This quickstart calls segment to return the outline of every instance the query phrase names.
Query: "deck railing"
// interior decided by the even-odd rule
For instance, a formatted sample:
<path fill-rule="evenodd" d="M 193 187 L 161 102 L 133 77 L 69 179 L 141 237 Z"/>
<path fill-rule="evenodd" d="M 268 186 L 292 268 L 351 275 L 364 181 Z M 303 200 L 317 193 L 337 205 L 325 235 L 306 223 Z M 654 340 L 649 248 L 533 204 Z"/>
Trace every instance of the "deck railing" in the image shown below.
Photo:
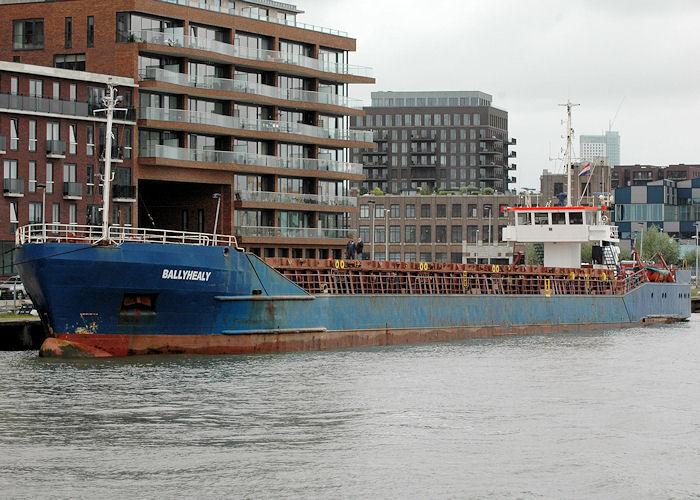
<path fill-rule="evenodd" d="M 239 248 L 235 236 L 194 232 L 153 229 L 146 229 L 122 226 L 109 226 L 109 237 L 113 242 L 120 243 L 128 242 L 133 243 L 174 244 L 210 246 L 228 246 Z M 83 243 L 94 244 L 102 239 L 102 226 L 63 224 L 52 224 L 34 224 L 23 226 L 17 229 L 15 237 L 17 246 L 30 243 L 56 242 L 63 243 Z"/>

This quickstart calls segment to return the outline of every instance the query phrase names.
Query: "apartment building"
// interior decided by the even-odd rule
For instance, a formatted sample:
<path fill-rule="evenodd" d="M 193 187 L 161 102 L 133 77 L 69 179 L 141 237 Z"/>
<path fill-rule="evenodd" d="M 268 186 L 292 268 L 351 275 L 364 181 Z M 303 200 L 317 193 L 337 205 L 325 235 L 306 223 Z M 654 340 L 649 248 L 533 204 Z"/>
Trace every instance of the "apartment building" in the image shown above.
<path fill-rule="evenodd" d="M 106 117 L 93 112 L 102 107 L 101 100 L 108 82 L 115 85 L 123 99 L 122 104 L 125 111 L 117 113 L 112 132 L 115 139 L 111 154 L 115 176 L 112 188 L 112 224 L 130 226 L 134 223 L 136 210 L 136 190 L 133 172 L 134 159 L 133 142 L 135 136 L 136 114 L 132 104 L 135 87 L 134 79 L 85 72 L 0 61 L 0 158 L 3 168 L 3 202 L 0 211 L 0 251 L 3 257 L 1 275 L 12 274 L 12 254 L 9 250 L 14 246 L 14 233 L 18 226 L 41 222 L 82 225 L 102 223 L 102 188 L 100 175 L 104 170 L 103 160 L 105 152 Z"/>
<path fill-rule="evenodd" d="M 365 259 L 413 262 L 434 262 L 500 264 L 512 264 L 514 243 L 502 241 L 502 229 L 512 222 L 512 215 L 505 211 L 506 207 L 517 206 L 523 202 L 522 197 L 514 194 L 474 195 L 389 195 L 377 196 L 368 194 L 358 197 L 359 213 L 353 215 L 353 236 L 363 238 Z"/>
<path fill-rule="evenodd" d="M 579 162 L 572 164 L 572 197 L 571 204 L 576 205 L 580 203 L 587 204 L 597 204 L 598 197 L 602 194 L 608 194 L 612 193 L 611 182 L 611 169 L 605 158 L 596 160 Z M 564 202 L 566 197 L 568 180 L 566 173 L 555 173 L 544 169 L 540 179 L 540 192 L 541 198 L 537 200 L 540 204 Z M 590 174 L 579 175 L 584 167 L 590 168 Z"/>
<path fill-rule="evenodd" d="M 368 192 L 377 187 L 386 193 L 397 194 L 408 191 L 414 191 L 424 186 L 433 190 L 447 190 L 470 186 L 480 189 L 489 188 L 502 193 L 508 191 L 509 185 L 517 181 L 511 174 L 517 166 L 508 160 L 516 157 L 516 151 L 509 151 L 509 147 L 516 144 L 516 139 L 508 139 L 508 113 L 492 106 L 492 96 L 482 92 L 428 91 L 424 92 L 372 92 L 372 106 L 363 108 L 366 116 L 351 116 L 351 125 L 354 129 L 371 130 L 378 148 L 354 148 L 352 161 L 362 164 L 366 180 L 361 184 Z"/>
<path fill-rule="evenodd" d="M 357 42 L 345 33 L 296 21 L 302 12 L 290 4 L 267 0 L 127 0 L 120 2 L 77 0 L 15 2 L 0 5 L 6 29 L 0 31 L 0 60 L 121 76 L 135 81 L 131 102 L 137 108 L 137 129 L 132 138 L 133 178 L 138 204 L 132 207 L 132 223 L 145 227 L 235 234 L 242 245 L 264 256 L 320 257 L 339 255 L 348 234 L 350 214 L 357 210 L 355 198 L 349 195 L 350 182 L 363 180 L 361 165 L 350 162 L 348 148 L 372 148 L 372 133 L 349 128 L 348 117 L 364 114 L 348 95 L 349 84 L 375 82 L 368 68 L 350 65 L 348 59 Z M 125 137 L 120 137 L 116 147 L 126 148 Z"/>
<path fill-rule="evenodd" d="M 643 165 L 622 165 L 614 167 L 612 173 L 612 184 L 613 188 L 620 188 L 632 186 L 641 186 L 653 182 L 665 179 L 675 181 L 691 180 L 700 178 L 700 165 L 694 164 L 678 164 L 665 166 Z"/>

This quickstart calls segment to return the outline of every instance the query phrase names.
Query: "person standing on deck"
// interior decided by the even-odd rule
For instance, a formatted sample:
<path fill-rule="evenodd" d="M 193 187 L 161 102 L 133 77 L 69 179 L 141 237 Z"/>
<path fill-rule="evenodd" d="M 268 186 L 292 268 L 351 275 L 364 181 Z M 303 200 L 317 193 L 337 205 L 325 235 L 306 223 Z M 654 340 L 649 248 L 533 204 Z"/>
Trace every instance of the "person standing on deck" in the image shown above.
<path fill-rule="evenodd" d="M 355 245 L 353 239 L 353 237 L 350 237 L 350 239 L 347 244 L 346 247 L 346 259 L 351 260 L 355 258 Z"/>
<path fill-rule="evenodd" d="M 355 251 L 357 259 L 362 259 L 363 249 L 364 249 L 364 245 L 360 237 L 358 237 L 358 239 L 355 244 Z"/>

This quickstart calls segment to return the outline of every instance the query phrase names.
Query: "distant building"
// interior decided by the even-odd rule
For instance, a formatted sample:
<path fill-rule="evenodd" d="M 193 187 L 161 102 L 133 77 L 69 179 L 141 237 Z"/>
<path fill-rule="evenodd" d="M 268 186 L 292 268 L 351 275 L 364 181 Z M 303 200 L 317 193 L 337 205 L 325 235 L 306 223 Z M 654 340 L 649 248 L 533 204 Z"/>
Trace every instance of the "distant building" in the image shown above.
<path fill-rule="evenodd" d="M 358 197 L 359 212 L 352 215 L 351 227 L 356 230 L 355 235 L 361 237 L 364 243 L 364 258 L 369 259 L 412 262 L 478 263 L 483 264 L 510 264 L 513 258 L 513 244 L 502 240 L 502 229 L 512 222 L 512 215 L 502 209 L 522 204 L 521 196 L 513 194 L 489 195 L 387 195 L 381 196 L 365 195 Z"/>
<path fill-rule="evenodd" d="M 645 185 L 651 182 L 665 179 L 677 181 L 689 180 L 700 178 L 700 165 L 692 165 L 678 164 L 676 165 L 661 166 L 645 165 L 636 165 L 614 166 L 612 173 L 612 184 L 613 188 L 621 188 L 629 186 L 638 186 Z"/>
<path fill-rule="evenodd" d="M 601 158 L 608 158 L 608 165 L 615 166 L 620 164 L 620 139 L 619 132 L 615 131 L 608 131 L 601 135 L 580 135 L 580 152 L 581 160 L 589 161 Z"/>
<path fill-rule="evenodd" d="M 579 199 L 583 197 L 582 201 L 588 204 L 592 204 L 592 198 L 599 194 L 611 192 L 610 181 L 611 170 L 609 165 L 604 160 L 600 160 L 586 161 L 572 165 L 572 199 L 571 204 L 575 205 L 579 203 Z M 564 173 L 552 173 L 545 169 L 540 178 L 540 192 L 542 196 L 542 203 L 549 201 L 559 200 L 562 193 L 566 194 L 567 190 L 567 175 Z M 582 176 L 578 176 L 582 168 L 589 163 L 592 163 L 591 168 L 591 174 Z"/>
<path fill-rule="evenodd" d="M 507 161 L 517 155 L 508 148 L 516 143 L 508 138 L 508 113 L 492 106 L 492 97 L 486 93 L 474 91 L 430 91 L 426 92 L 372 92 L 372 106 L 363 108 L 366 115 L 350 117 L 351 128 L 373 130 L 377 149 L 353 148 L 352 162 L 362 163 L 366 180 L 361 184 L 368 190 L 379 188 L 386 193 L 396 194 L 407 191 L 415 191 L 424 186 L 433 189 L 457 189 L 471 185 L 478 189 L 491 188 L 498 192 L 506 192 L 517 179 L 510 174 L 517 167 Z"/>
<path fill-rule="evenodd" d="M 615 203 L 614 220 L 619 229 L 621 240 L 631 240 L 645 232 L 652 226 L 675 238 L 682 240 L 690 240 L 695 234 L 695 223 L 700 221 L 700 176 L 693 179 L 678 181 L 664 179 L 651 181 L 642 185 L 633 185 L 615 189 Z"/>

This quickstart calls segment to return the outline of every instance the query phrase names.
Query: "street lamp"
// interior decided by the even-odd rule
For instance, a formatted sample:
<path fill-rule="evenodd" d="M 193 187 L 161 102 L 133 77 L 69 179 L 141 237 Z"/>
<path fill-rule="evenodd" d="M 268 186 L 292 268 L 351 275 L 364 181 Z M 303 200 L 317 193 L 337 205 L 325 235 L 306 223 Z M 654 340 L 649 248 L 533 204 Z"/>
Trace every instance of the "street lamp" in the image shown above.
<path fill-rule="evenodd" d="M 41 184 L 37 184 L 37 188 L 42 189 L 42 236 L 45 242 L 46 240 L 46 223 L 45 216 L 46 194 L 46 184 Z"/>
<path fill-rule="evenodd" d="M 222 197 L 221 193 L 215 193 L 211 195 L 213 199 L 217 199 L 217 205 L 215 218 L 214 229 L 213 233 L 216 237 L 218 225 L 219 212 L 220 210 L 221 198 Z"/>

